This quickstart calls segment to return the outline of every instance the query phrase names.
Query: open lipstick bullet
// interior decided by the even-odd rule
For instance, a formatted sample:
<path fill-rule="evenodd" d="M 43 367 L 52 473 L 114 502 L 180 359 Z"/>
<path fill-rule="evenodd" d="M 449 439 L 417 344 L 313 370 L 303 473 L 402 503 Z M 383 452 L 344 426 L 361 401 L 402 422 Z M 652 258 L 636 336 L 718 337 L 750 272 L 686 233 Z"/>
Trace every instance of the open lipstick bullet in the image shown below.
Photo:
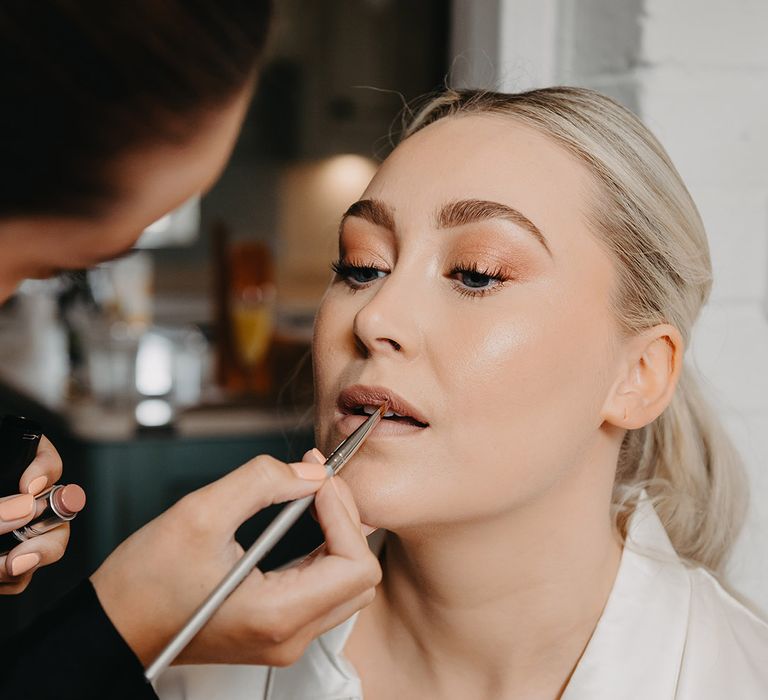
<path fill-rule="evenodd" d="M 6 553 L 20 543 L 45 533 L 52 529 L 72 520 L 85 507 L 86 497 L 84 490 L 76 484 L 67 485 L 57 485 L 36 497 L 37 507 L 37 515 L 26 525 L 10 532 L 0 535 L 0 555 Z"/>

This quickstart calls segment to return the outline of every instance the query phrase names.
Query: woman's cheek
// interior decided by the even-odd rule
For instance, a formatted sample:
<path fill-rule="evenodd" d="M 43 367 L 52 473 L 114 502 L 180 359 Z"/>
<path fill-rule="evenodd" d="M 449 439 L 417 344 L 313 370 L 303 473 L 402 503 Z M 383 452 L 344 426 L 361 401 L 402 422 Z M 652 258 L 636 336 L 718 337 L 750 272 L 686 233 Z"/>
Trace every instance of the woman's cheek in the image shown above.
<path fill-rule="evenodd" d="M 535 361 L 538 341 L 536 330 L 528 325 L 511 319 L 506 322 L 497 318 L 482 328 L 470 327 L 466 337 L 475 338 L 473 342 L 464 344 L 462 351 L 467 379 L 471 381 L 497 383 L 505 377 L 526 373 L 526 367 Z"/>
<path fill-rule="evenodd" d="M 541 431 L 547 421 L 557 421 L 564 407 L 563 399 L 569 393 L 564 384 L 573 380 L 571 367 L 561 361 L 569 349 L 554 342 L 546 319 L 524 319 L 520 313 L 516 317 L 498 318 L 482 332 L 475 326 L 477 340 L 464 348 L 463 364 L 456 363 L 451 374 L 453 378 L 453 395 L 461 398 L 463 422 L 474 424 L 474 429 L 482 431 L 489 427 L 501 434 L 514 434 L 519 436 L 532 430 Z"/>
<path fill-rule="evenodd" d="M 317 433 L 324 439 L 328 437 L 335 408 L 336 392 L 342 388 L 340 384 L 342 372 L 351 359 L 344 348 L 353 347 L 352 321 L 345 322 L 338 304 L 326 297 L 321 306 L 316 317 L 312 347 L 312 357 L 314 378 Z"/>
<path fill-rule="evenodd" d="M 328 293 L 323 300 L 316 316 L 314 328 L 312 348 L 313 354 L 313 359 L 316 369 L 322 369 L 329 356 L 329 350 L 335 346 L 338 347 L 341 338 L 333 338 L 336 331 L 334 328 L 334 318 L 339 315 L 334 313 L 334 301 Z"/>

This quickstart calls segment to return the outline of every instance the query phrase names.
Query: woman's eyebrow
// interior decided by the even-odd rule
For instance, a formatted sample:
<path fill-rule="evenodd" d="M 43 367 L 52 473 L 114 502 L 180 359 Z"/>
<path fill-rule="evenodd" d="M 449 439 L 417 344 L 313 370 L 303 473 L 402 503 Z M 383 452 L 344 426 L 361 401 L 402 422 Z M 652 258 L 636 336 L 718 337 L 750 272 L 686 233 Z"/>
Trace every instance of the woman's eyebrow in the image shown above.
<path fill-rule="evenodd" d="M 371 223 L 385 228 L 394 232 L 395 228 L 393 210 L 382 202 L 374 199 L 364 199 L 356 202 L 351 205 L 343 215 L 340 222 L 339 233 L 343 230 L 344 224 L 348 217 L 359 217 Z"/>
<path fill-rule="evenodd" d="M 537 226 L 518 210 L 507 205 L 491 201 L 473 199 L 457 200 L 444 205 L 436 215 L 437 228 L 452 228 L 491 219 L 501 218 L 512 222 L 532 234 L 543 246 L 552 258 L 552 254 L 546 239 Z"/>
<path fill-rule="evenodd" d="M 518 210 L 500 203 L 486 200 L 469 199 L 452 201 L 440 208 L 436 216 L 436 224 L 438 228 L 452 228 L 485 220 L 500 218 L 510 221 L 532 234 L 542 245 L 551 257 L 554 257 L 546 239 L 537 226 Z M 394 232 L 395 228 L 393 209 L 379 200 L 365 199 L 356 202 L 349 207 L 342 217 L 339 229 L 339 234 L 343 229 L 347 217 L 358 217 Z"/>

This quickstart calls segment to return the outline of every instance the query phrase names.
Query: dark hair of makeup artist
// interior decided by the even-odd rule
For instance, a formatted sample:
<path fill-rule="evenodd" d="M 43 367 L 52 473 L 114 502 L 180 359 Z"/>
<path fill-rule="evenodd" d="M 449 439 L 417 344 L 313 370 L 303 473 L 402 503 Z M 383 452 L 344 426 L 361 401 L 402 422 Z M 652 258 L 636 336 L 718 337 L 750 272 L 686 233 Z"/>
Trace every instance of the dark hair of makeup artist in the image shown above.
<path fill-rule="evenodd" d="M 208 111 L 224 105 L 243 89 L 252 78 L 265 41 L 271 9 L 270 0 L 136 0 L 112 2 L 105 0 L 3 0 L 0 4 L 0 219 L 33 215 L 94 215 L 104 211 L 119 193 L 109 175 L 120 155 L 138 148 L 189 140 Z"/>

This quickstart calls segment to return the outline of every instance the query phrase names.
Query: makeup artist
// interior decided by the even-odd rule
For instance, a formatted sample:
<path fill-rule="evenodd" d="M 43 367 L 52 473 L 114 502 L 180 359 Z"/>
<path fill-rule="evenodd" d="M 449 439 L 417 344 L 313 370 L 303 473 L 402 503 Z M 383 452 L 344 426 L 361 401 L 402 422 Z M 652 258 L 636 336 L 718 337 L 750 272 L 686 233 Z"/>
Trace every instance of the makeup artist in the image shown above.
<path fill-rule="evenodd" d="M 0 299 L 7 299 L 24 278 L 52 276 L 62 269 L 81 269 L 128 251 L 146 226 L 190 197 L 211 187 L 228 159 L 251 96 L 271 6 L 265 0 L 134 0 L 129 3 L 106 3 L 101 0 L 1 0 L 0 13 Z M 281 665 L 294 661 L 313 638 L 336 625 L 370 601 L 381 572 L 363 537 L 358 513 L 345 485 L 325 478 L 317 451 L 290 465 L 263 455 L 184 499 L 121 544 L 92 576 L 21 634 L 0 646 L 0 698 L 155 698 L 142 671 L 242 552 L 233 537 L 240 523 L 267 505 L 316 492 L 317 515 L 326 537 L 326 549 L 301 568 L 266 574 L 254 571 L 186 650 L 181 662 L 241 662 Z M 20 594 L 37 568 L 54 562 L 65 553 L 69 528 L 63 527 L 19 545 L 0 561 L 0 593 Z M 44 439 L 36 457 L 21 479 L 18 494 L 5 494 L 0 504 L 0 531 L 8 531 L 31 519 L 32 495 L 60 480 L 63 467 L 54 446 Z"/>

